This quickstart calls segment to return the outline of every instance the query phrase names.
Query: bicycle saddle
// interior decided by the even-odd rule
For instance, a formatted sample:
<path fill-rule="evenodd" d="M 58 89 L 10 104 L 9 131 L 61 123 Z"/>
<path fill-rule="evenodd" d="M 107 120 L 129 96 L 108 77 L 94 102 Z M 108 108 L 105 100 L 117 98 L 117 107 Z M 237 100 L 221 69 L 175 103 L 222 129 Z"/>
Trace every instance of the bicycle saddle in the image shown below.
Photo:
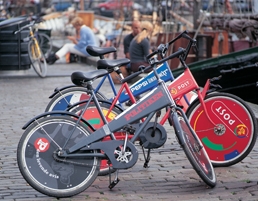
<path fill-rule="evenodd" d="M 113 71 L 115 67 L 120 67 L 128 64 L 129 62 L 130 64 L 130 60 L 126 58 L 122 58 L 122 59 L 111 60 L 103 59 L 97 61 L 97 68 L 100 69 L 105 69 L 109 71 L 110 72 L 112 72 Z"/>
<path fill-rule="evenodd" d="M 115 52 L 117 51 L 115 47 L 98 47 L 89 45 L 86 47 L 86 51 L 92 56 L 102 56 L 109 53 Z"/>
<path fill-rule="evenodd" d="M 73 72 L 71 76 L 71 80 L 75 85 L 80 86 L 85 86 L 86 81 L 87 82 L 103 76 L 109 73 L 107 70 L 101 69 L 102 70 L 97 70 L 86 72 L 82 72 L 76 71 L 78 72 Z"/>

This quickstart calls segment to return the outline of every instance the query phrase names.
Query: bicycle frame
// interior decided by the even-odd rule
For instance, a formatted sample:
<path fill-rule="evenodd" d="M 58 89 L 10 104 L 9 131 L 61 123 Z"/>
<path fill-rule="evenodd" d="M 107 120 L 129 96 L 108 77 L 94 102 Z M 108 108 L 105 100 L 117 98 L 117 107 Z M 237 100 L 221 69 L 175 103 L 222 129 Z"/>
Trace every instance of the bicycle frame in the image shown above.
<path fill-rule="evenodd" d="M 35 48 L 32 49 L 32 53 L 35 59 L 36 58 L 40 58 L 41 56 L 41 51 L 37 40 L 34 34 L 33 29 L 30 25 L 29 30 L 29 40 L 30 40 L 34 41 Z"/>
<path fill-rule="evenodd" d="M 125 125 L 130 124 L 142 118 L 146 117 L 144 122 L 140 126 L 137 130 L 134 135 L 131 139 L 126 138 L 125 143 L 132 149 L 134 153 L 138 153 L 134 147 L 133 142 L 138 138 L 140 134 L 151 119 L 157 111 L 168 106 L 175 107 L 175 104 L 169 93 L 164 81 L 160 81 L 159 85 L 154 89 L 147 94 L 138 102 L 127 109 L 120 114 L 113 120 L 102 127 L 87 137 L 86 139 L 79 142 L 75 145 L 68 149 L 66 152 L 60 153 L 60 157 L 67 157 L 71 158 L 80 156 L 81 157 L 96 157 L 106 158 L 106 153 L 112 164 L 113 168 L 117 169 L 121 169 L 128 168 L 133 166 L 137 160 L 137 157 L 128 163 L 122 164 L 117 161 L 113 155 L 110 146 L 117 146 L 117 144 L 121 144 L 121 141 L 117 140 L 113 134 L 113 132 L 117 131 L 125 126 Z M 81 153 L 73 153 L 79 150 L 90 150 L 93 149 L 99 149 L 104 150 L 105 154 L 101 154 L 99 153 L 95 154 Z M 112 140 L 108 141 L 96 142 L 108 136 L 110 136 Z M 109 145 L 103 147 L 103 143 L 108 143 Z"/>
<path fill-rule="evenodd" d="M 199 86 L 193 76 L 190 70 L 186 65 L 182 58 L 180 58 L 181 62 L 183 65 L 185 69 L 183 73 L 178 77 L 169 85 L 168 84 L 168 89 L 171 95 L 174 100 L 181 99 L 181 97 L 189 92 L 194 90 L 197 91 L 197 96 L 204 110 L 204 112 L 209 121 L 215 126 L 217 125 L 210 119 L 210 118 L 207 111 L 206 106 L 204 102 L 204 97 L 205 97 L 210 86 L 210 80 L 208 79 L 202 91 L 201 91 Z"/>
<path fill-rule="evenodd" d="M 150 90 L 151 87 L 152 89 L 158 85 L 158 81 L 156 77 L 154 72 L 151 72 L 145 77 L 140 80 L 130 87 L 127 83 L 127 82 L 123 83 L 119 90 L 117 94 L 113 99 L 112 103 L 109 110 L 107 112 L 104 117 L 102 112 L 100 108 L 98 108 L 98 111 L 104 123 L 107 123 L 106 119 L 107 119 L 115 106 L 116 105 L 122 100 L 123 101 L 129 99 L 133 102 L 131 103 L 136 103 L 136 102 L 135 98 L 136 94 L 140 94 Z M 164 82 L 173 78 L 173 76 L 169 68 L 168 69 L 167 61 L 160 66 L 156 69 L 157 72 L 160 77 Z M 74 105 L 80 105 L 81 103 L 88 102 L 85 107 L 86 109 L 93 98 L 94 102 L 98 101 L 94 96 L 90 96 L 89 100 L 79 102 Z M 117 135 L 116 138 L 119 139 L 124 139 L 124 136 Z M 168 118 L 167 114 L 166 117 L 163 121 L 162 126 Z M 128 137 L 133 138 L 133 134 Z M 136 88 L 133 91 L 132 88 Z M 144 121 L 144 119 L 141 120 Z M 82 116 L 84 115 L 83 113 Z M 88 115 L 87 113 L 86 116 Z"/>
<path fill-rule="evenodd" d="M 210 81 L 208 80 L 207 80 L 205 85 L 202 91 L 201 91 L 199 86 L 196 82 L 190 70 L 186 65 L 185 68 L 184 72 L 170 83 L 167 87 L 171 97 L 177 102 L 177 100 L 179 100 L 186 94 L 194 90 L 198 91 L 197 92 L 197 96 L 201 103 L 204 109 L 204 111 L 207 117 L 212 124 L 215 125 L 212 121 L 209 116 L 204 102 L 204 98 L 207 93 L 208 90 L 210 85 Z M 107 116 L 110 114 L 116 102 L 119 98 L 120 94 L 126 94 L 125 92 L 122 92 L 124 86 L 128 95 L 130 98 L 134 98 L 133 95 L 127 87 L 126 88 L 127 84 L 123 84 L 118 93 L 118 96 L 114 99 L 110 108 L 106 115 Z M 161 125 L 165 125 L 164 124 L 168 118 L 169 111 L 164 116 L 160 122 Z M 136 101 L 132 102 L 135 103 L 135 102 Z"/>

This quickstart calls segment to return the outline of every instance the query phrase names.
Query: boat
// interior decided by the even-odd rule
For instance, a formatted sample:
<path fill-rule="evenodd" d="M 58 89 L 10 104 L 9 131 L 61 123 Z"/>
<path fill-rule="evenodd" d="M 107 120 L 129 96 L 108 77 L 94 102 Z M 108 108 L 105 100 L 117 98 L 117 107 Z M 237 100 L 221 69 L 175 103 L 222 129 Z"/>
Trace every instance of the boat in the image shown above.
<path fill-rule="evenodd" d="M 190 69 L 198 84 L 203 87 L 207 79 L 213 79 L 212 82 L 211 89 L 220 92 L 225 92 L 233 94 L 241 98 L 246 101 L 254 104 L 258 104 L 258 47 L 254 47 L 243 50 L 219 56 L 215 58 L 211 58 L 195 62 L 189 63 L 188 65 Z M 183 72 L 183 68 L 172 69 L 173 74 L 175 78 Z"/>

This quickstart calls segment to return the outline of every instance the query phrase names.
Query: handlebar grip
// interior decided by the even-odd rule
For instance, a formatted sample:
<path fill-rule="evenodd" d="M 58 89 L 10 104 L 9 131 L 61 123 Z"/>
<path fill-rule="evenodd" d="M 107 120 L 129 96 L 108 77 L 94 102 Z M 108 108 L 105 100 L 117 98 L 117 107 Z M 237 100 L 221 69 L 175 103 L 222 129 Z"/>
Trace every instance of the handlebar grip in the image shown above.
<path fill-rule="evenodd" d="M 170 59 L 172 59 L 178 57 L 186 52 L 187 51 L 183 48 L 179 47 L 178 49 L 179 50 L 169 56 L 159 61 L 157 64 L 161 64 L 165 62 Z"/>
<path fill-rule="evenodd" d="M 147 61 L 148 60 L 152 57 L 158 53 L 158 50 L 156 50 L 146 56 Z"/>
<path fill-rule="evenodd" d="M 190 37 L 187 33 L 188 32 L 184 32 L 182 35 L 182 37 L 191 41 L 194 39 Z"/>

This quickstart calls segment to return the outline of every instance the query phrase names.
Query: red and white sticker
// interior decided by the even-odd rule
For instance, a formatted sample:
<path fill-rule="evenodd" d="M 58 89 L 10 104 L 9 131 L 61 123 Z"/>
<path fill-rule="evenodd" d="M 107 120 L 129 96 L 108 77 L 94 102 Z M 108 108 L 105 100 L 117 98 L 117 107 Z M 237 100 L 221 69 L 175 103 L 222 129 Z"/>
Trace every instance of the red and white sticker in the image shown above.
<path fill-rule="evenodd" d="M 36 150 L 38 150 L 40 152 L 46 152 L 49 148 L 50 144 L 48 140 L 45 138 L 39 138 L 35 141 L 34 145 Z"/>

